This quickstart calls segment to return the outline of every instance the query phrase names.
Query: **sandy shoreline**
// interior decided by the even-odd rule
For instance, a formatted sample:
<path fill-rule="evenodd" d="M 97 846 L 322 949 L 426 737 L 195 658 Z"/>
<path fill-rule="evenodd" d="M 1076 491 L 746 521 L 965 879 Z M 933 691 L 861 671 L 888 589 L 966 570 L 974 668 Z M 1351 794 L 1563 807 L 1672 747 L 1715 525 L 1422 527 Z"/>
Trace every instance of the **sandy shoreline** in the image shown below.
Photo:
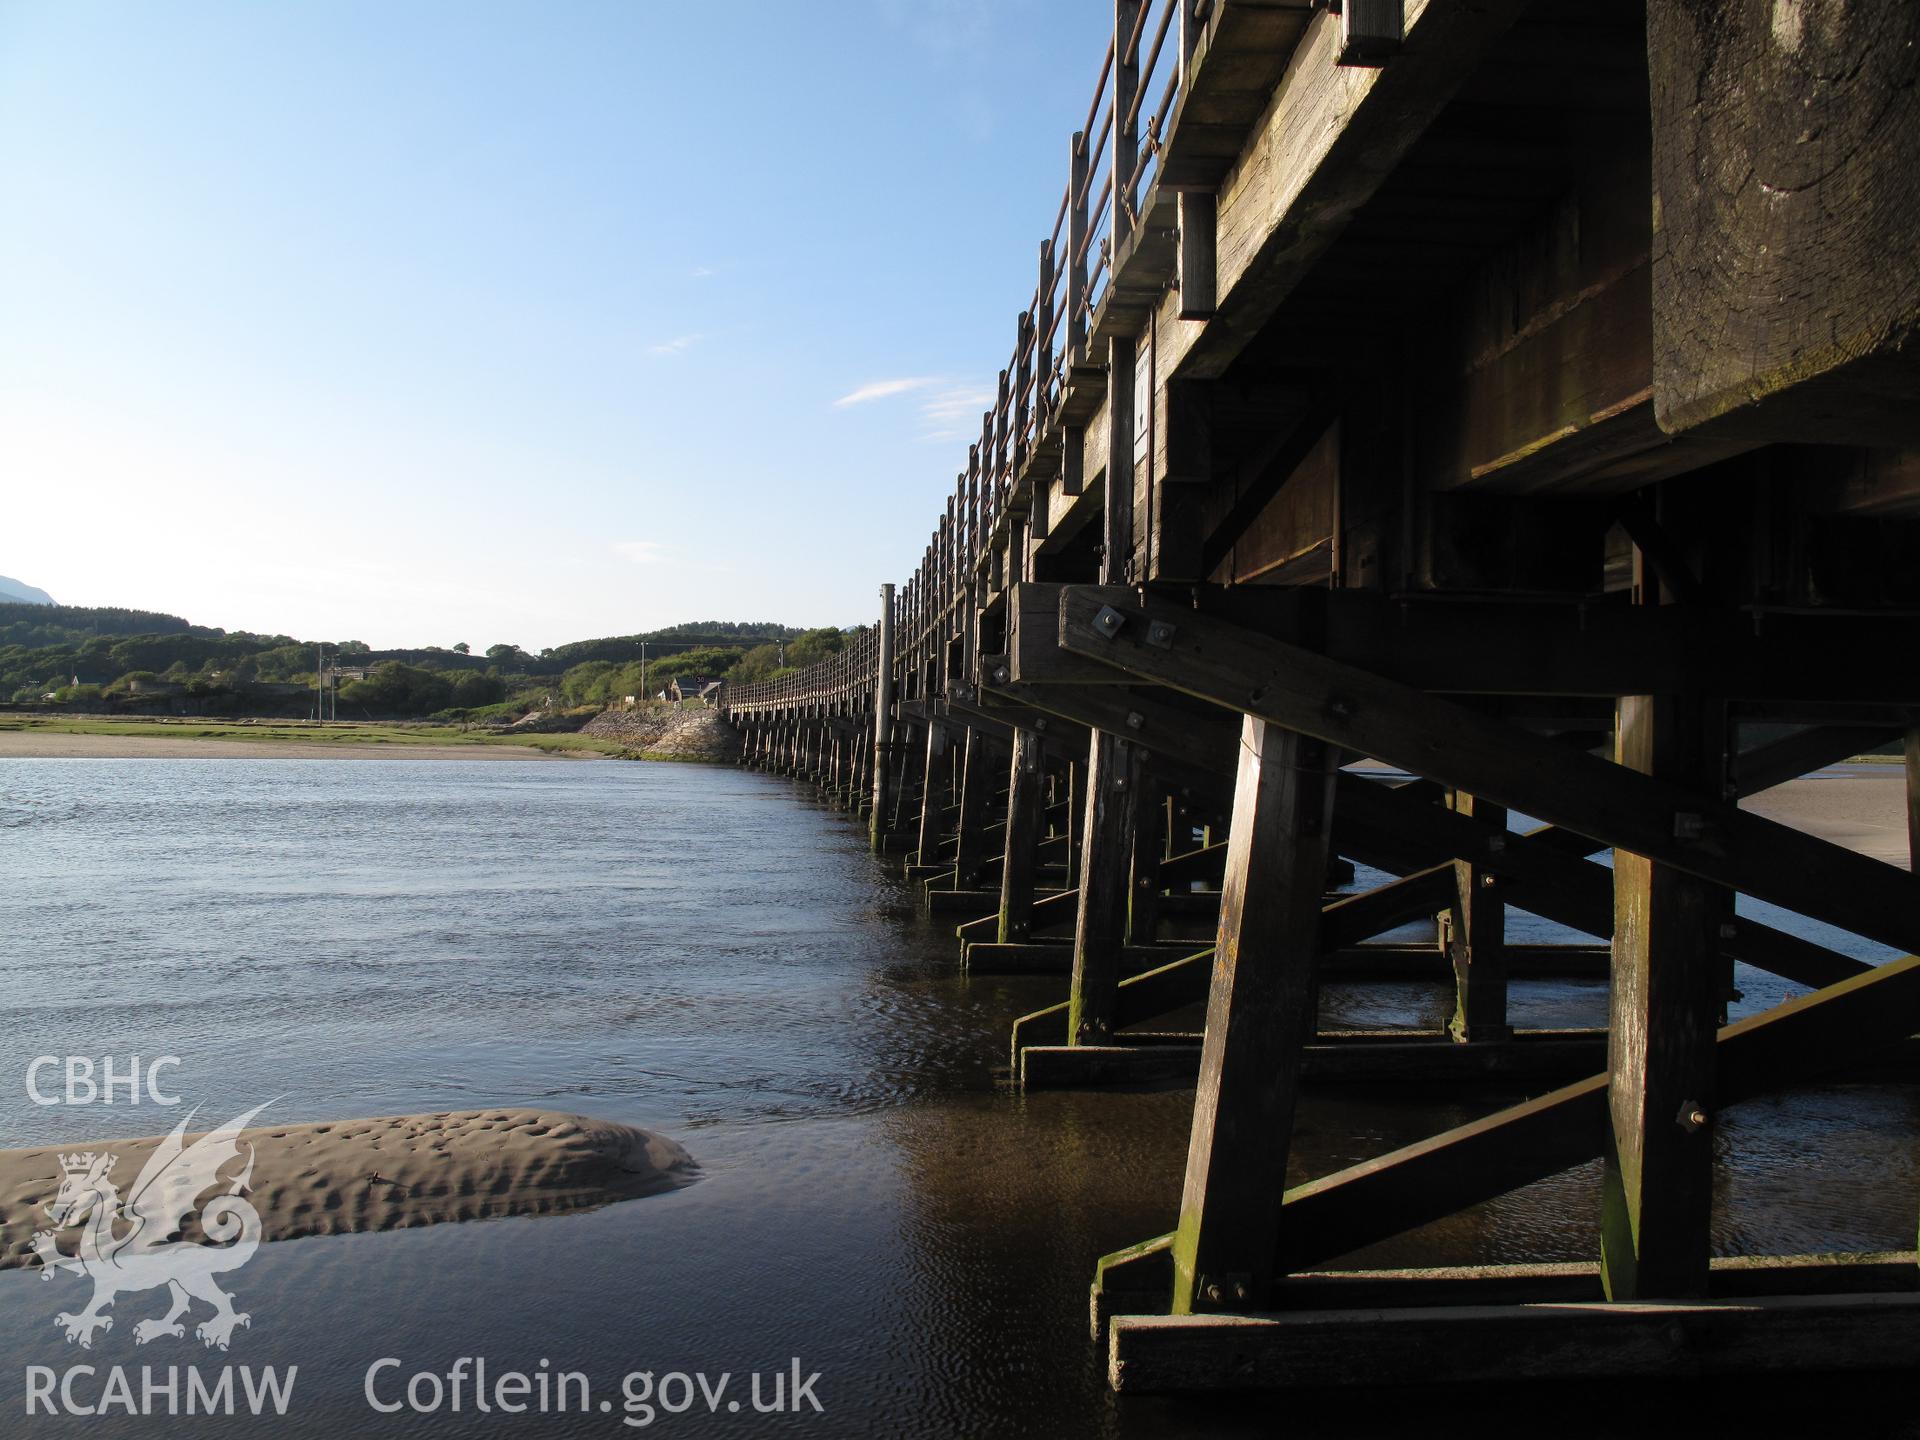
<path fill-rule="evenodd" d="M 237 1151 L 220 1169 L 217 1190 L 223 1194 L 253 1154 L 249 1200 L 259 1213 L 263 1241 L 400 1228 L 474 1219 L 571 1213 L 678 1187 L 694 1179 L 694 1163 L 676 1141 L 622 1124 L 559 1112 L 498 1109 L 251 1128 L 240 1132 Z M 107 1176 L 124 1200 L 159 1140 L 150 1138 L 0 1151 L 0 1269 L 36 1266 L 34 1237 L 51 1224 L 45 1208 L 61 1187 L 63 1153 L 110 1154 L 117 1158 Z M 61 1231 L 56 1242 L 64 1255 L 75 1253 L 79 1229 Z"/>
<path fill-rule="evenodd" d="M 1861 765 L 1836 767 L 1815 776 L 1796 779 L 1742 801 L 1740 808 L 1904 869 L 1910 867 L 1906 811 L 1906 779 L 1904 765 Z"/>
<path fill-rule="evenodd" d="M 122 736 L 31 730 L 0 730 L 0 758 L 44 759 L 57 758 L 96 759 L 205 759 L 228 758 L 270 759 L 463 760 L 538 761 L 604 758 L 597 753 L 544 751 L 526 745 L 448 744 L 403 744 L 374 741 L 334 742 L 304 742 L 273 739 L 241 740 L 207 737 Z"/>

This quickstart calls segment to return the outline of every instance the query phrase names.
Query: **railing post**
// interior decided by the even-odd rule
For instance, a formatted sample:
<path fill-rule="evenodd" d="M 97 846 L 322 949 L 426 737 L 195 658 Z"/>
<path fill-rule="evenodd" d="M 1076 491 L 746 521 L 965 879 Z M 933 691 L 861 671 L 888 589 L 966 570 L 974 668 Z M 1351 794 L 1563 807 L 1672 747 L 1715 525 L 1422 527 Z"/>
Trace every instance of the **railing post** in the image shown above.
<path fill-rule="evenodd" d="M 1196 320 L 1211 318 L 1217 307 L 1217 195 L 1212 189 L 1181 192 L 1178 197 L 1178 288 L 1181 319 Z M 1196 17 L 1193 0 L 1175 0 L 1179 4 L 1180 88 L 1183 96 L 1190 92 L 1192 68 L 1207 34 L 1207 22 Z"/>
<path fill-rule="evenodd" d="M 1089 224 L 1089 203 L 1090 161 L 1087 132 L 1079 130 L 1072 139 L 1067 230 L 1067 284 L 1065 300 L 1066 360 L 1068 369 L 1085 361 L 1086 334 L 1081 321 L 1081 312 L 1086 303 L 1087 255 Z"/>
<path fill-rule="evenodd" d="M 874 747 L 874 807 L 870 824 L 870 845 L 876 851 L 882 849 L 885 841 L 885 818 L 889 810 L 886 803 L 891 775 L 894 631 L 894 585 L 890 581 L 881 586 L 882 607 L 880 623 L 878 667 L 875 688 Z"/>
<path fill-rule="evenodd" d="M 1117 275 L 1122 245 L 1133 232 L 1134 192 L 1139 153 L 1139 125 L 1136 113 L 1131 124 L 1125 122 L 1133 109 L 1140 82 L 1137 39 L 1146 0 L 1114 0 L 1115 26 L 1113 88 L 1112 184 L 1111 191 L 1112 217 L 1110 231 L 1114 270 Z"/>
<path fill-rule="evenodd" d="M 1016 363 L 1013 391 L 1011 460 L 1011 478 L 1017 480 L 1028 452 L 1027 439 L 1029 421 L 1034 414 L 1032 387 L 1037 384 L 1035 362 L 1037 358 L 1038 332 L 1034 324 L 1035 313 L 1022 313 L 1017 324 Z"/>
<path fill-rule="evenodd" d="M 1004 504 L 1006 483 L 1005 478 L 1009 454 L 1008 443 L 1011 424 L 1011 371 L 1003 368 L 998 375 L 996 404 L 993 414 L 993 431 L 990 463 L 992 480 L 990 522 L 987 528 L 988 544 L 991 545 L 991 532 L 999 517 Z"/>
<path fill-rule="evenodd" d="M 1047 389 L 1051 377 L 1055 318 L 1053 294 L 1056 282 L 1055 260 L 1053 242 L 1049 239 L 1041 242 L 1039 256 L 1038 299 L 1034 316 L 1035 338 L 1032 357 L 1034 386 L 1031 402 L 1036 438 L 1044 431 L 1049 414 Z"/>

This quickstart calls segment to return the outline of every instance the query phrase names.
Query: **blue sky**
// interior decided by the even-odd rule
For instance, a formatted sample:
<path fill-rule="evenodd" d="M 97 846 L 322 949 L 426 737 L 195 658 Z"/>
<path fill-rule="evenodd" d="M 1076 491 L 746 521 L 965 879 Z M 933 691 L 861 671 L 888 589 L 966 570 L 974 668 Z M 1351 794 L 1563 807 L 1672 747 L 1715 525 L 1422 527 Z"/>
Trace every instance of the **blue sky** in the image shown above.
<path fill-rule="evenodd" d="M 557 3 L 171 3 L 0 0 L 0 570 L 69 602 L 164 609 L 206 624 L 377 644 L 547 644 L 698 619 L 780 619 L 803 625 L 865 622 L 881 580 L 906 578 L 975 433 L 1064 184 L 1069 132 L 1083 120 L 1111 11 L 1102 0 L 846 0 L 842 3 L 561 0 Z"/>

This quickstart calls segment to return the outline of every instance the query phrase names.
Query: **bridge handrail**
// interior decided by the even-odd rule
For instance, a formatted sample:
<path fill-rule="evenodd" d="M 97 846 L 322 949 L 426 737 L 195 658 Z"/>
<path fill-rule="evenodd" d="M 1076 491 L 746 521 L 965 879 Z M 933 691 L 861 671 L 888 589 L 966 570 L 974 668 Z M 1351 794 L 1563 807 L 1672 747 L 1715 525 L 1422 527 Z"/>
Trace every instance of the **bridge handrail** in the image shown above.
<path fill-rule="evenodd" d="M 879 643 L 877 626 L 866 626 L 848 636 L 841 651 L 809 667 L 793 670 L 759 682 L 738 683 L 723 681 L 717 704 L 723 710 L 814 701 L 825 702 L 858 696 L 871 689 L 878 672 Z"/>
<path fill-rule="evenodd" d="M 895 599 L 897 669 L 905 676 L 921 669 L 923 686 L 944 679 L 944 654 L 954 626 L 974 623 L 956 612 L 974 592 L 976 577 L 993 562 L 993 538 L 1008 512 L 1022 467 L 1056 422 L 1076 365 L 1083 364 L 1124 245 L 1141 222 L 1141 196 L 1150 190 L 1184 78 L 1186 62 L 1215 7 L 1213 0 L 1113 0 L 1115 22 L 1101 61 L 1084 123 L 1071 137 L 1067 178 L 1047 238 L 1040 242 L 1037 284 L 1016 319 L 1013 350 L 998 375 L 995 396 L 915 571 Z M 723 709 L 855 698 L 874 688 L 878 667 L 878 631 L 869 626 L 833 658 L 768 681 L 722 686 Z"/>

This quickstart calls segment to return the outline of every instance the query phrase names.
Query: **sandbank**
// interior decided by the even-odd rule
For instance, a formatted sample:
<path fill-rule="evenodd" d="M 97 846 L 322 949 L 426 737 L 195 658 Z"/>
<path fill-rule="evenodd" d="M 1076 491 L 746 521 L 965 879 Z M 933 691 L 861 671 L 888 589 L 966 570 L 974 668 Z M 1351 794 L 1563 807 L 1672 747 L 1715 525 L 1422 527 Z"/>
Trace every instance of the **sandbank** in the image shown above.
<path fill-rule="evenodd" d="M 566 1113 L 509 1108 L 256 1127 L 239 1132 L 238 1155 L 221 1170 L 221 1192 L 253 1154 L 249 1199 L 260 1215 L 264 1241 L 392 1229 L 466 1220 L 575 1212 L 687 1185 L 694 1177 L 693 1161 L 675 1141 L 628 1125 Z M 0 1269 L 34 1265 L 33 1236 L 50 1225 L 44 1208 L 61 1186 L 63 1152 L 110 1152 L 117 1158 L 109 1176 L 125 1197 L 159 1140 L 152 1138 L 0 1150 Z M 60 1250 L 73 1253 L 79 1231 L 60 1233 Z"/>

